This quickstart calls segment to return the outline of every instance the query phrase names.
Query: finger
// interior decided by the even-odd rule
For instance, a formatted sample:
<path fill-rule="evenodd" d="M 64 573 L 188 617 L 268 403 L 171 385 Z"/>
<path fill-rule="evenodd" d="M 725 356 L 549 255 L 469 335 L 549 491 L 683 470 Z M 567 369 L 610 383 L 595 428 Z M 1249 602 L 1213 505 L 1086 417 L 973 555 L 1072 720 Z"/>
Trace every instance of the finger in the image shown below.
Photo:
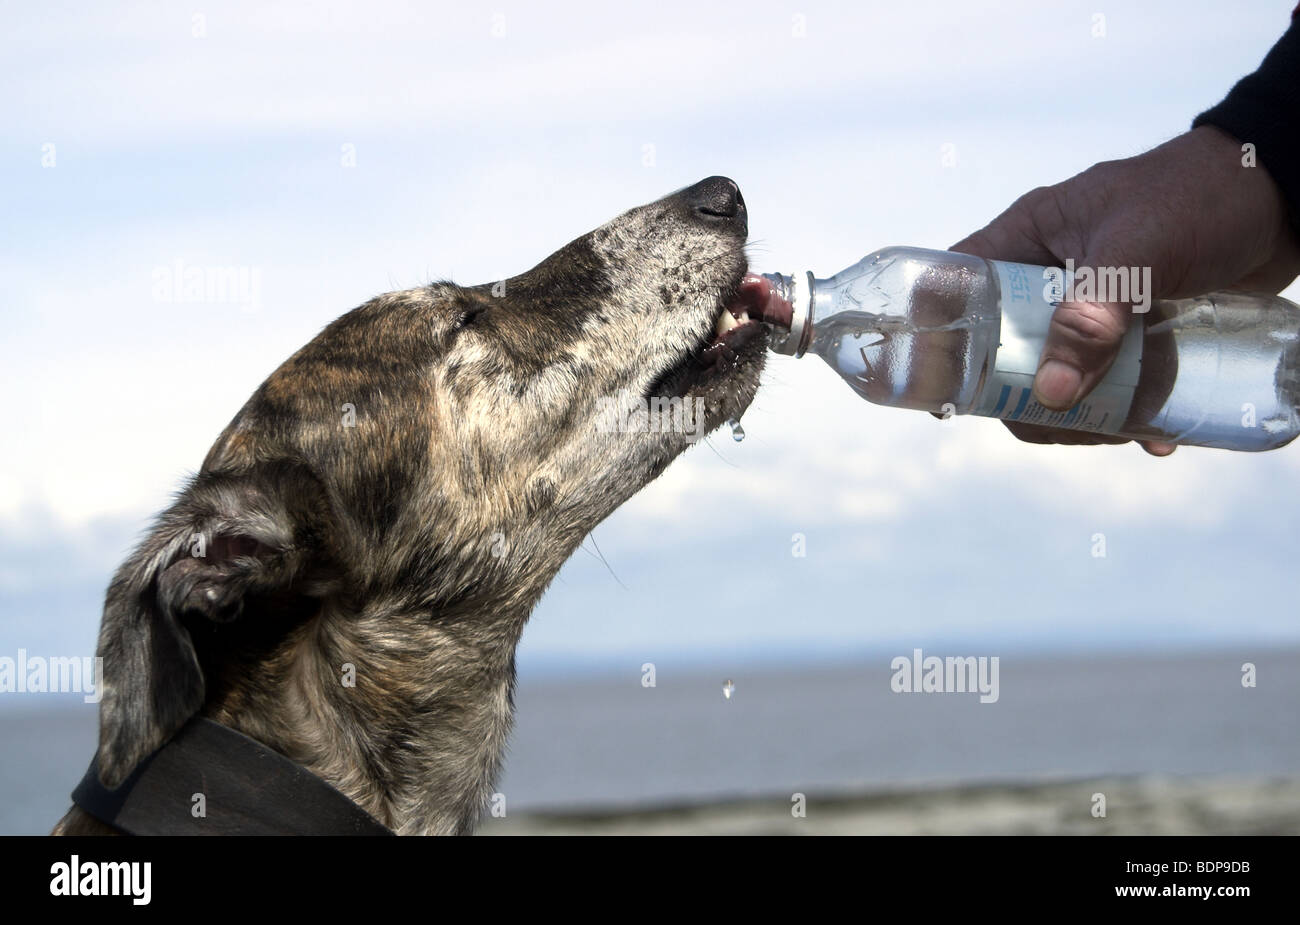
<path fill-rule="evenodd" d="M 1115 303 L 1072 302 L 1061 304 L 1054 312 L 1033 385 L 1034 398 L 1043 406 L 1054 411 L 1065 411 L 1079 403 L 1108 372 L 1119 350 L 1129 322 L 1128 307 Z"/>
<path fill-rule="evenodd" d="M 1154 441 L 1141 441 L 1142 448 L 1151 455 L 1158 457 L 1165 457 L 1171 455 L 1177 448 L 1176 444 Z"/>
<path fill-rule="evenodd" d="M 1067 410 L 1083 399 L 1108 372 L 1118 353 L 1132 318 L 1132 306 L 1122 302 L 1073 302 L 1061 302 L 1053 313 L 1033 386 L 1034 396 L 1044 407 L 1057 411 Z M 1080 260 L 1080 268 L 1093 268 L 1124 265 L 1099 256 Z"/>
<path fill-rule="evenodd" d="M 1279 248 L 1279 253 L 1266 263 L 1235 282 L 1228 288 L 1239 291 L 1277 293 L 1284 289 L 1292 283 L 1300 272 L 1300 250 L 1292 244 Z"/>
<path fill-rule="evenodd" d="M 1119 445 L 1131 441 L 1127 438 L 1106 434 L 1099 434 L 1004 421 L 1003 423 L 1012 434 L 1022 441 L 1043 445 Z"/>

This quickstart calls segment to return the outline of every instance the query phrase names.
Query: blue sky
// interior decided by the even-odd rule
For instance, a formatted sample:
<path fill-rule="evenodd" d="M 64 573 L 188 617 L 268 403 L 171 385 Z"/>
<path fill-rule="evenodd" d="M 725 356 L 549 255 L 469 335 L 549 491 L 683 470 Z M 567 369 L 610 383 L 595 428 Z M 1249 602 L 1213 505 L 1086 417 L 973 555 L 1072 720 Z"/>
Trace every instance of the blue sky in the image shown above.
<path fill-rule="evenodd" d="M 43 4 L 11 9 L 0 44 L 1 308 L 0 376 L 9 401 L 0 474 L 0 654 L 90 652 L 108 575 L 259 381 L 330 320 L 378 292 L 445 277 L 472 284 L 514 274 L 620 211 L 717 172 L 737 179 L 751 208 L 752 264 L 763 270 L 808 266 L 827 274 L 888 243 L 943 247 L 983 224 L 1024 191 L 1171 138 L 1255 65 L 1286 25 L 1290 4 L 1260 0 L 1228 9 L 1217 3 L 1109 3 L 1099 37 L 1096 3 L 833 3 L 478 5 L 221 4 L 200 12 L 167 4 Z M 863 404 L 820 361 L 774 358 L 739 445 L 723 433 L 693 450 L 594 533 L 605 561 L 579 551 L 537 611 L 520 649 L 523 670 L 582 666 L 614 671 L 665 657 L 724 665 L 925 646 L 979 652 L 1300 643 L 1289 581 L 1299 554 L 1296 447 L 1261 456 L 1192 449 L 1155 461 L 1136 448 L 1049 448 L 1020 444 L 990 420 L 948 420 Z M 167 304 L 152 298 L 153 271 L 176 263 L 257 270 L 261 304 Z M 806 537 L 807 557 L 790 555 L 794 533 Z M 1107 557 L 1093 557 L 1094 534 L 1106 534 Z"/>

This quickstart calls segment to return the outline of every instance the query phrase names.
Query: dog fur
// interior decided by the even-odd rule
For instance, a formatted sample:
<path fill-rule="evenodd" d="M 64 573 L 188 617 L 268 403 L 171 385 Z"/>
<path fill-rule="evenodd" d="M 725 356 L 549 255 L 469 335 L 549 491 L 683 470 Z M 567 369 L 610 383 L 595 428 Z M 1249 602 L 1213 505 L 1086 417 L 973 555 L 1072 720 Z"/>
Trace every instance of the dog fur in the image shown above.
<path fill-rule="evenodd" d="M 620 394 L 703 400 L 706 432 L 745 411 L 757 387 L 768 335 L 759 323 L 735 330 L 720 358 L 700 359 L 718 318 L 745 273 L 745 205 L 730 180 L 710 179 L 633 210 L 568 244 L 530 271 L 499 283 L 464 288 L 447 282 L 381 295 L 338 319 L 270 375 L 219 437 L 198 472 L 116 574 L 108 588 L 99 641 L 105 676 L 97 757 L 103 784 L 113 788 L 196 713 L 223 723 L 275 749 L 321 777 L 399 834 L 469 834 L 492 790 L 512 721 L 516 645 L 531 611 L 560 567 L 590 531 L 692 443 L 679 433 L 602 427 L 601 400 Z M 56 825 L 55 834 L 109 833 L 111 829 L 75 807 Z M 341 683 L 347 664 L 355 668 L 355 687 Z"/>

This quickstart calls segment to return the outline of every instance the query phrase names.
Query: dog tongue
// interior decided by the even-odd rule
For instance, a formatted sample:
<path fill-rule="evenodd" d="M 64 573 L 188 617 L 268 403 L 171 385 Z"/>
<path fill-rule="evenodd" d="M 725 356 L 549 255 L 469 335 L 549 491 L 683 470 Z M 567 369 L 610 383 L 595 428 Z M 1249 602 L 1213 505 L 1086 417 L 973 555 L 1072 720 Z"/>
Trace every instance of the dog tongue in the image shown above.
<path fill-rule="evenodd" d="M 788 330 L 792 322 L 793 309 L 790 303 L 779 295 L 768 279 L 756 274 L 747 274 L 743 278 L 728 309 L 734 315 L 738 316 L 744 311 L 751 319 L 769 323 Z"/>

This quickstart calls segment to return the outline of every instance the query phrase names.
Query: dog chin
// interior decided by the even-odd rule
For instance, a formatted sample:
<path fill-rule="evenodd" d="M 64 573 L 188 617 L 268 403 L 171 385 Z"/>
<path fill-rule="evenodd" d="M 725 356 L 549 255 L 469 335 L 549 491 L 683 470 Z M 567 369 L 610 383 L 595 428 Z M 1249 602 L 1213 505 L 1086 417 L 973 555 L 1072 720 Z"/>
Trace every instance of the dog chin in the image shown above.
<path fill-rule="evenodd" d="M 706 426 L 710 432 L 728 420 L 740 418 L 756 394 L 770 336 L 765 326 L 752 321 L 731 329 L 709 345 L 695 360 L 695 365 L 685 389 L 685 396 L 703 401 L 706 412 Z"/>
<path fill-rule="evenodd" d="M 766 325 L 747 316 L 742 305 L 733 297 L 720 304 L 714 329 L 706 333 L 695 347 L 654 381 L 646 391 L 646 397 L 690 400 L 703 409 L 702 433 L 712 432 L 728 420 L 739 418 L 752 402 L 757 390 L 770 336 Z"/>

